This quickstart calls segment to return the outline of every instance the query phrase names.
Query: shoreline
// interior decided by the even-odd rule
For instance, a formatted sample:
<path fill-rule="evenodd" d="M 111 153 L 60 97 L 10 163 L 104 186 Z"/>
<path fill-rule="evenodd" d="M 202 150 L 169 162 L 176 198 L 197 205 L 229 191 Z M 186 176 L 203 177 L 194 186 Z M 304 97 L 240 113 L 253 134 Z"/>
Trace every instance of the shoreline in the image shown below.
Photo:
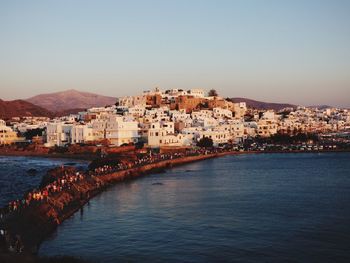
<path fill-rule="evenodd" d="M 26 157 L 31 157 L 59 159 L 71 159 L 78 160 L 91 161 L 100 157 L 94 154 L 77 154 L 57 153 L 51 154 L 53 153 L 46 153 L 48 154 L 32 152 L 13 151 L 9 152 L 5 151 L 5 152 L 0 150 L 0 156 Z M 226 155 L 247 154 L 260 154 L 287 153 L 333 153 L 350 152 L 350 149 L 328 149 L 324 150 L 283 150 L 261 151 L 230 151 L 226 152 Z"/>
<path fill-rule="evenodd" d="M 0 156 L 4 156 L 23 157 L 31 157 L 46 158 L 51 159 L 49 158 L 56 159 L 71 159 L 78 160 L 91 161 L 98 157 L 97 156 L 92 154 L 63 154 L 58 153 L 56 154 L 47 153 L 49 154 L 30 152 L 24 152 L 16 151 L 6 152 L 0 151 Z"/>
<path fill-rule="evenodd" d="M 24 208 L 18 211 L 12 212 L 2 221 L 2 226 L 11 233 L 15 233 L 20 235 L 23 242 L 24 248 L 23 254 L 37 254 L 41 243 L 54 232 L 57 227 L 65 220 L 81 209 L 92 198 L 101 193 L 107 188 L 117 182 L 137 178 L 153 172 L 187 163 L 223 156 L 227 153 L 212 153 L 212 154 L 193 156 L 187 156 L 143 165 L 99 176 L 92 180 L 85 179 L 81 182 L 73 183 L 74 188 L 79 190 L 77 191 L 64 190 L 54 197 L 50 198 L 50 202 L 46 201 L 35 206 Z"/>
<path fill-rule="evenodd" d="M 226 156 L 231 155 L 253 154 L 286 153 L 309 153 L 350 152 L 350 150 L 326 150 L 321 151 L 234 151 L 220 152 L 205 154 L 185 156 L 172 159 L 163 160 L 152 163 L 147 163 L 143 165 L 101 175 L 88 180 L 88 179 L 73 184 L 77 191 L 69 190 L 64 190 L 56 196 L 50 198 L 50 202 L 45 202 L 33 207 L 24 208 L 23 211 L 13 212 L 10 217 L 4 220 L 3 225 L 12 232 L 20 234 L 22 238 L 24 246 L 24 250 L 23 254 L 29 254 L 27 255 L 37 254 L 41 243 L 51 235 L 62 222 L 72 216 L 84 206 L 89 200 L 102 193 L 108 188 L 118 182 L 138 178 L 157 171 L 161 171 L 172 167 L 199 161 Z M 47 154 L 45 158 L 51 158 Z M 60 206 L 61 202 L 65 205 Z M 36 155 L 35 157 L 44 157 Z M 68 159 L 61 156 L 60 158 Z"/>

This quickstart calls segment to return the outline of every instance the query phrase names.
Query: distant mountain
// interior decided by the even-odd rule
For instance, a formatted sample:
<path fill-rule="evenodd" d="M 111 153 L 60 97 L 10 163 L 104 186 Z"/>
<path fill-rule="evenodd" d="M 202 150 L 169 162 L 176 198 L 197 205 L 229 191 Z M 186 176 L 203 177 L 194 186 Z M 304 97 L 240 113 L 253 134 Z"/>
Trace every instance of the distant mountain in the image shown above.
<path fill-rule="evenodd" d="M 229 98 L 229 100 L 236 103 L 239 102 L 246 102 L 247 107 L 252 108 L 266 110 L 270 109 L 278 111 L 284 108 L 296 108 L 297 106 L 292 104 L 282 103 L 274 103 L 258 101 L 246 98 Z"/>
<path fill-rule="evenodd" d="M 8 119 L 13 117 L 34 116 L 52 117 L 53 114 L 49 111 L 48 110 L 41 107 L 33 104 L 29 102 L 22 100 L 5 101 L 0 99 L 0 119 Z"/>
<path fill-rule="evenodd" d="M 308 108 L 316 108 L 322 110 L 329 108 L 334 108 L 332 106 L 326 105 L 314 105 L 312 106 L 308 106 Z"/>
<path fill-rule="evenodd" d="M 60 112 L 73 109 L 85 109 L 93 107 L 98 107 L 115 104 L 117 98 L 104 96 L 86 92 L 82 92 L 72 89 L 70 90 L 53 93 L 37 95 L 26 100 L 27 101 L 34 104 L 42 107 L 50 111 L 55 112 Z"/>

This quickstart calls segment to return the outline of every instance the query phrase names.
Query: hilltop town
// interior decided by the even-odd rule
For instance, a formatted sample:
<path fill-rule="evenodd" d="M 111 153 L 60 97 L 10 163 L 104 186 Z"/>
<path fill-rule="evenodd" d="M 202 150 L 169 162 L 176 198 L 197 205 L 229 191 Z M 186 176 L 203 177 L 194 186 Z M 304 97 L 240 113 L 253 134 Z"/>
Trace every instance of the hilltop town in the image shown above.
<path fill-rule="evenodd" d="M 37 148 L 66 147 L 72 145 L 87 145 L 116 147 L 130 145 L 147 146 L 151 148 L 170 147 L 186 147 L 197 146 L 209 141 L 209 146 L 222 147 L 229 144 L 238 148 L 250 141 L 250 148 L 260 142 L 265 144 L 256 146 L 261 150 L 266 148 L 269 142 L 268 138 L 281 138 L 277 136 L 295 136 L 299 134 L 317 134 L 319 139 L 331 141 L 330 148 L 340 147 L 334 142 L 349 143 L 350 117 L 350 111 L 346 109 L 330 108 L 323 109 L 303 107 L 295 107 L 285 108 L 279 111 L 248 108 L 245 102 L 236 102 L 220 97 L 215 90 L 211 90 L 207 93 L 201 89 L 184 90 L 180 89 L 162 90 L 156 88 L 152 90 L 144 91 L 141 95 L 121 97 L 117 98 L 115 105 L 90 108 L 77 114 L 54 118 L 42 117 L 14 117 L 6 122 L 0 120 L 0 145 L 6 145 L 10 144 L 21 145 L 35 144 Z M 299 146 L 299 149 L 308 149 L 306 144 Z M 306 137 L 305 144 L 312 137 Z"/>

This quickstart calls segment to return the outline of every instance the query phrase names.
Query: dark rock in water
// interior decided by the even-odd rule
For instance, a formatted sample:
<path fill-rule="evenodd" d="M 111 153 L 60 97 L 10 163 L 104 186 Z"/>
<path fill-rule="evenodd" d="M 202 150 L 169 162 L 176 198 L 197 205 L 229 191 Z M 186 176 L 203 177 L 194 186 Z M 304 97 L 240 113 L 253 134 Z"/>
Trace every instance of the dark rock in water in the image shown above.
<path fill-rule="evenodd" d="M 37 172 L 37 170 L 33 168 L 31 168 L 27 170 L 27 173 L 30 175 L 35 175 Z"/>
<path fill-rule="evenodd" d="M 78 163 L 71 162 L 67 162 L 69 163 L 66 163 L 63 165 L 74 166 Z"/>
<path fill-rule="evenodd" d="M 157 182 L 156 183 L 152 183 L 152 185 L 163 185 L 163 183 Z"/>

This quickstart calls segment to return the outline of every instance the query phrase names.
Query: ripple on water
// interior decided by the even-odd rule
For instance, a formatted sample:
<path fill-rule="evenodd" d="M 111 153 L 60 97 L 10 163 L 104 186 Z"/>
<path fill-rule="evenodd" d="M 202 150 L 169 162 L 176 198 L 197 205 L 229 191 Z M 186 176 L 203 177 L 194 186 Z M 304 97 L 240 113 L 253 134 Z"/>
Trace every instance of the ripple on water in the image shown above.
<path fill-rule="evenodd" d="M 348 241 L 350 234 L 350 170 L 349 153 L 329 154 L 272 154 L 231 156 L 194 163 L 171 169 L 164 173 L 151 175 L 128 182 L 117 184 L 92 200 L 82 213 L 77 213 L 61 225 L 53 237 L 42 244 L 39 254 L 46 255 L 64 254 L 80 256 L 102 262 L 148 261 L 157 262 L 206 262 L 229 261 L 254 262 L 282 262 L 290 260 L 298 262 L 350 262 Z M 156 182 L 162 183 L 160 187 L 151 185 Z"/>
<path fill-rule="evenodd" d="M 31 190 L 37 187 L 40 183 L 43 175 L 50 169 L 54 167 L 59 166 L 67 162 L 67 160 L 61 159 L 53 159 L 34 157 L 24 157 L 0 156 L 0 207 L 4 206 L 10 201 L 16 199 L 22 198 L 23 194 L 27 191 Z M 77 161 L 78 167 L 84 169 L 88 166 L 86 161 Z M 30 169 L 34 169 L 37 171 L 34 176 L 30 175 L 27 171 Z"/>

